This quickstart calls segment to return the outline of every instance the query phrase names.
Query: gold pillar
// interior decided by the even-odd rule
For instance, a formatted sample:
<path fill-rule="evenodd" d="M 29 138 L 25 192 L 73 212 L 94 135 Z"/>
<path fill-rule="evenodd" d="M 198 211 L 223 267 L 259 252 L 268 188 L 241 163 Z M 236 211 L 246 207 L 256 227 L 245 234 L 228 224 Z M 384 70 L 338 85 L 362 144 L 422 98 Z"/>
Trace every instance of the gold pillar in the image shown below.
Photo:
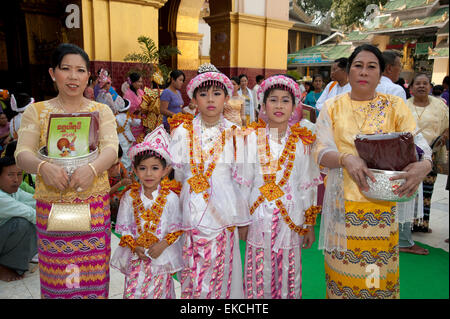
<path fill-rule="evenodd" d="M 92 60 L 103 61 L 122 61 L 127 54 L 139 51 L 139 45 L 136 39 L 142 35 L 149 36 L 158 46 L 158 11 L 168 0 L 82 0 L 83 45 L 85 50 L 89 55 Z"/>
<path fill-rule="evenodd" d="M 197 70 L 200 64 L 199 57 L 199 42 L 202 38 L 203 34 L 196 33 L 180 32 L 176 32 L 177 42 L 177 47 L 181 53 L 178 57 L 177 68 L 181 70 Z"/>
<path fill-rule="evenodd" d="M 199 20 L 201 9 L 204 3 L 204 0 L 180 0 L 177 14 L 176 29 L 177 46 L 181 53 L 177 58 L 177 68 L 181 70 L 197 70 L 199 65 L 199 42 L 203 35 L 198 33 Z"/>
<path fill-rule="evenodd" d="M 287 52 L 288 30 L 292 26 L 292 22 L 236 12 L 230 12 L 207 17 L 204 19 L 211 26 L 211 63 L 221 67 L 267 69 L 286 69 L 287 63 Z"/>

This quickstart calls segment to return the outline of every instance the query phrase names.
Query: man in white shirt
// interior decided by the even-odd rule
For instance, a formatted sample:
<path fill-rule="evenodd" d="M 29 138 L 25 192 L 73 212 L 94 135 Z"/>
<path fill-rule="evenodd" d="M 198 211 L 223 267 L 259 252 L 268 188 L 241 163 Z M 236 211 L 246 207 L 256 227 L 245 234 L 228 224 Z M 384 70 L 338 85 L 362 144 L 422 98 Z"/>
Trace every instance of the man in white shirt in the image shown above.
<path fill-rule="evenodd" d="M 379 84 L 376 89 L 377 92 L 394 95 L 402 98 L 406 104 L 406 94 L 404 89 L 399 85 L 394 83 L 398 81 L 402 70 L 401 55 L 396 52 L 391 50 L 387 50 L 382 53 L 385 63 L 385 69 L 381 78 Z"/>
<path fill-rule="evenodd" d="M 22 181 L 22 175 L 23 171 L 17 167 L 13 157 L 5 156 L 0 159 L 0 266 L 0 280 L 5 281 L 12 281 L 22 279 L 24 274 L 28 269 L 29 263 L 37 253 L 36 218 L 35 207 L 36 209 L 36 202 L 32 195 L 20 189 L 19 187 Z"/>
<path fill-rule="evenodd" d="M 348 58 L 340 58 L 335 60 L 331 68 L 330 76 L 332 81 L 326 86 L 316 104 L 316 108 L 320 111 L 325 101 L 333 97 L 350 91 L 351 87 L 348 81 L 348 75 L 347 70 Z"/>

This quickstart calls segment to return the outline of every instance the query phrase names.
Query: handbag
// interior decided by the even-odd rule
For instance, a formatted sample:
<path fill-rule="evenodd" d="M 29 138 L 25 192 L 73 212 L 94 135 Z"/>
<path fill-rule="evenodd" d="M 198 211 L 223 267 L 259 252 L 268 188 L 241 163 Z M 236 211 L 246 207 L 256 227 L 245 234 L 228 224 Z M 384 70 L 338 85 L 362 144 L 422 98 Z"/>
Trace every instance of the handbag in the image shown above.
<path fill-rule="evenodd" d="M 58 203 L 53 203 L 48 217 L 47 226 L 47 231 L 53 231 L 57 232 L 61 231 L 84 232 L 91 231 L 91 221 L 90 204 Z"/>
<path fill-rule="evenodd" d="M 441 136 L 439 136 L 439 137 L 435 139 L 431 145 L 432 151 L 433 171 L 436 173 L 441 174 L 448 175 L 449 170 L 448 151 L 447 147 L 445 144 L 441 145 L 437 145 L 439 140 L 441 140 Z"/>
<path fill-rule="evenodd" d="M 393 171 L 401 171 L 408 165 L 417 161 L 418 158 L 414 141 L 414 136 L 408 132 L 396 132 L 392 133 L 370 134 L 360 134 L 356 136 L 355 145 L 359 155 L 366 163 L 367 167 L 371 169 L 375 169 Z"/>

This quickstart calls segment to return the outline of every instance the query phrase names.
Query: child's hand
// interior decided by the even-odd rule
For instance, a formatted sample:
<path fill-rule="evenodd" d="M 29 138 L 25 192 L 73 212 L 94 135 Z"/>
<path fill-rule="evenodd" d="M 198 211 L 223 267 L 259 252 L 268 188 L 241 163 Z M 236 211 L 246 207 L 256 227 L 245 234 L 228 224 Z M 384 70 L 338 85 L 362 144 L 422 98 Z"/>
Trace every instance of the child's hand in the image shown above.
<path fill-rule="evenodd" d="M 150 260 L 149 259 L 149 257 L 145 255 L 145 248 L 140 246 L 139 246 L 135 248 L 135 252 L 141 260 L 146 261 Z"/>
<path fill-rule="evenodd" d="M 148 252 L 149 255 L 153 258 L 158 258 L 161 254 L 169 245 L 165 240 L 163 240 L 156 243 L 149 247 Z"/>
<path fill-rule="evenodd" d="M 302 248 L 307 249 L 311 248 L 311 247 L 315 240 L 315 237 L 314 226 L 308 226 L 309 231 L 304 235 Z"/>

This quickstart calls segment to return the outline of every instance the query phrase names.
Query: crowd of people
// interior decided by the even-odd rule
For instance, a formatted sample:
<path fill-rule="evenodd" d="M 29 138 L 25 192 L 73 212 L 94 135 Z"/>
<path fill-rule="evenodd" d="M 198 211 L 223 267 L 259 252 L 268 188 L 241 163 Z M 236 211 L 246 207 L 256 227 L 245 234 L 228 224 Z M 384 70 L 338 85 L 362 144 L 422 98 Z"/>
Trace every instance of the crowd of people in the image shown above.
<path fill-rule="evenodd" d="M 21 91 L 11 97 L 11 108 L 17 115 L 10 121 L 0 112 L 0 143 L 3 151 L 0 163 L 0 281 L 21 280 L 31 261 L 39 264 L 42 298 L 108 298 L 110 266 L 119 269 L 125 276 L 124 298 L 175 298 L 173 273 L 181 283 L 181 298 L 222 299 L 226 298 L 293 299 L 302 297 L 302 249 L 309 249 L 317 238 L 324 253 L 327 298 L 400 298 L 399 251 L 425 255 L 429 252 L 413 242 L 411 231 L 430 232 L 430 201 L 437 172 L 433 167 L 433 149 L 448 146 L 448 76 L 444 79 L 443 88 L 432 88 L 429 76 L 418 72 L 408 88 L 397 84 L 402 68 L 399 55 L 392 51 L 381 52 L 371 44 L 357 47 L 349 58 L 336 59 L 331 68 L 331 81 L 325 86 L 323 74 L 314 75 L 312 83 L 303 83 L 283 74 L 256 77 L 256 85 L 250 90 L 247 74 L 229 78 L 210 63 L 201 65 L 195 78 L 187 79 L 182 70 L 172 70 L 165 88 L 145 87 L 142 74 L 131 72 L 118 93 L 113 87 L 110 72 L 103 68 L 91 76 L 89 56 L 80 48 L 71 44 L 61 44 L 54 53 L 49 71 L 58 93 L 54 99 L 36 102 Z M 414 132 L 418 158 L 391 179 L 405 179 L 395 192 L 398 196 L 410 196 L 423 187 L 411 205 L 372 200 L 363 194 L 369 187 L 368 180 L 375 182 L 373 174 L 359 155 L 354 142 L 356 134 Z M 47 142 L 51 114 L 98 114 L 98 129 L 95 148 L 98 155 L 88 163 L 81 164 L 70 174 L 61 166 L 38 155 Z M 89 205 L 91 231 L 56 231 L 47 229 L 51 214 L 59 204 Z M 376 287 L 366 287 L 367 265 L 379 266 L 380 282 Z M 121 236 L 119 247 L 111 252 L 111 229 Z M 66 277 L 72 275 L 71 267 L 78 268 L 76 284 L 68 284 Z M 316 122 L 304 118 L 303 109 L 312 108 Z M 321 214 L 320 234 L 314 232 L 317 214 Z M 239 240 L 246 241 L 245 257 L 240 255 Z M 182 92 L 185 82 L 189 103 L 184 102 Z"/>

